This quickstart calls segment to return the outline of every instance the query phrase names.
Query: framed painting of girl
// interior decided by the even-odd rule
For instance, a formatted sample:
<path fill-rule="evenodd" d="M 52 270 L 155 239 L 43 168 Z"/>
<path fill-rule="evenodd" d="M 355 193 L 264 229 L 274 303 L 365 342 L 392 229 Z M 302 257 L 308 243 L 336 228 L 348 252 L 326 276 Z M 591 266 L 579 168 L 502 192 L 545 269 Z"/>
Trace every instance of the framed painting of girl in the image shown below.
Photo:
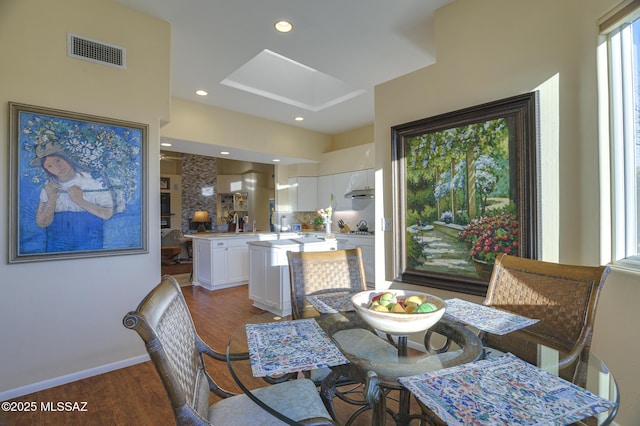
<path fill-rule="evenodd" d="M 146 217 L 146 153 L 148 126 L 146 125 L 15 103 L 10 103 L 11 198 L 10 225 L 10 263 L 68 258 L 106 256 L 147 252 Z"/>

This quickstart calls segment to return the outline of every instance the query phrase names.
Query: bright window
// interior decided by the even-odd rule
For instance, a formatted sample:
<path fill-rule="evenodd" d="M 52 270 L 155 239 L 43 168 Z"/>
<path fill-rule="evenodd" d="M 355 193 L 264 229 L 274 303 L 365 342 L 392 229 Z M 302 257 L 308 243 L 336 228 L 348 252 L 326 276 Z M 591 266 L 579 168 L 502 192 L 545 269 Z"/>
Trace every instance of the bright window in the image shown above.
<path fill-rule="evenodd" d="M 640 41 L 640 25 L 639 12 L 637 8 L 624 16 L 618 18 L 618 22 L 607 35 L 608 39 L 609 64 L 610 126 L 612 171 L 613 219 L 613 259 L 629 266 L 640 267 L 640 94 L 638 82 L 640 75 L 639 51 Z"/>

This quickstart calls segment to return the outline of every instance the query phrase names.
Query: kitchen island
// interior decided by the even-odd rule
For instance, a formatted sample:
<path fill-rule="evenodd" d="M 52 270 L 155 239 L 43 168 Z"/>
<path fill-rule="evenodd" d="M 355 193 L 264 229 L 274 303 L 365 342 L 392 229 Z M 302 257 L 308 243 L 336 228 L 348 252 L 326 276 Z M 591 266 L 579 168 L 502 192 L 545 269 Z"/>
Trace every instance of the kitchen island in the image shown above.
<path fill-rule="evenodd" d="M 320 238 L 315 236 L 286 239 L 254 241 L 249 241 L 249 297 L 253 302 L 254 306 L 271 312 L 277 315 L 286 316 L 291 314 L 290 282 L 287 256 L 286 251 L 323 251 L 336 250 L 338 245 L 336 238 Z"/>
<path fill-rule="evenodd" d="M 192 285 L 201 286 L 209 290 L 214 290 L 246 284 L 249 278 L 249 254 L 248 243 L 252 241 L 275 240 L 286 238 L 297 238 L 299 234 L 291 233 L 269 233 L 265 232 L 247 233 L 210 233 L 206 232 L 184 236 L 193 239 L 193 272 Z"/>

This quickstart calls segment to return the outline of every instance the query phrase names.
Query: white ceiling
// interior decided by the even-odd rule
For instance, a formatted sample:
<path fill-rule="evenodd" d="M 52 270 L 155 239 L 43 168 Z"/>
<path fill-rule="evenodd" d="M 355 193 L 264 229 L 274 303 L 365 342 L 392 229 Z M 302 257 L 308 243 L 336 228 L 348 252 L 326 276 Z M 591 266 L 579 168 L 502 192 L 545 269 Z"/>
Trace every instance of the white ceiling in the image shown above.
<path fill-rule="evenodd" d="M 172 96 L 219 107 L 331 135 L 374 123 L 374 86 L 432 64 L 435 60 L 433 12 L 452 0 L 182 0 L 113 0 L 119 3 L 169 22 L 172 36 L 171 71 Z M 221 83 L 229 77 L 243 74 L 240 69 L 266 50 L 317 71 L 326 80 L 334 80 L 350 94 L 341 102 L 322 100 L 322 108 L 308 108 L 309 103 L 284 102 L 288 99 L 307 99 L 311 89 L 304 84 L 294 88 L 295 72 L 279 71 L 280 81 L 269 81 L 270 87 L 280 88 L 286 94 L 267 97 Z M 287 34 L 276 33 L 272 25 L 281 18 L 293 22 L 294 30 Z M 207 90 L 210 94 L 205 98 L 194 94 L 197 89 Z M 305 121 L 294 121 L 295 116 L 303 116 Z"/>

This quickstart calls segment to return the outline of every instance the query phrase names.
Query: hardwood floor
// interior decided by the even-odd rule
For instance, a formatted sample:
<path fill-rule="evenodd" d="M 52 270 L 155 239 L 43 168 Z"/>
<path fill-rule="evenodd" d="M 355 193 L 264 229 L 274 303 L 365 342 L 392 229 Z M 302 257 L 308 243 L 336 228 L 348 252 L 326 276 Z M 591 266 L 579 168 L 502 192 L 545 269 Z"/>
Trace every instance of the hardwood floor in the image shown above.
<path fill-rule="evenodd" d="M 34 412 L 11 413 L 0 411 L 0 426 L 66 425 L 98 426 L 109 425 L 123 425 L 154 426 L 175 424 L 173 413 L 160 378 L 151 362 L 146 362 L 24 396 L 10 401 L 18 403 L 34 403 L 37 408 Z M 197 330 L 202 339 L 217 351 L 225 352 L 227 342 L 237 327 L 262 310 L 252 306 L 248 296 L 246 285 L 212 292 L 188 285 L 182 288 Z M 241 392 L 229 374 L 225 364 L 208 361 L 207 369 L 220 386 L 237 393 Z M 67 402 L 86 402 L 86 411 L 43 411 L 40 404 Z M 340 424 L 344 424 L 354 407 L 338 401 L 337 406 Z M 370 425 L 370 418 L 366 412 L 353 426 Z M 256 387 L 267 385 L 262 379 L 251 378 Z M 211 403 L 215 402 L 217 397 L 212 396 Z"/>

